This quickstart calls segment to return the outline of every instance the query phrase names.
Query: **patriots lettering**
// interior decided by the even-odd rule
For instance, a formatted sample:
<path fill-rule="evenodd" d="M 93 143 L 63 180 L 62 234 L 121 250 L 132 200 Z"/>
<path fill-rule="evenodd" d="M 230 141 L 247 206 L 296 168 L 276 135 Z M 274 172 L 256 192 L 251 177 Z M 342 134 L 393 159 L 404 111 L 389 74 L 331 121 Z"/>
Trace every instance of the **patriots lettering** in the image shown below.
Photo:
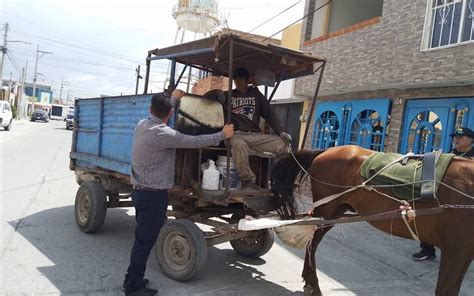
<path fill-rule="evenodd" d="M 255 97 L 239 97 L 235 98 L 236 97 L 232 98 L 232 113 L 246 116 L 248 119 L 253 120 L 256 108 L 256 101 Z"/>

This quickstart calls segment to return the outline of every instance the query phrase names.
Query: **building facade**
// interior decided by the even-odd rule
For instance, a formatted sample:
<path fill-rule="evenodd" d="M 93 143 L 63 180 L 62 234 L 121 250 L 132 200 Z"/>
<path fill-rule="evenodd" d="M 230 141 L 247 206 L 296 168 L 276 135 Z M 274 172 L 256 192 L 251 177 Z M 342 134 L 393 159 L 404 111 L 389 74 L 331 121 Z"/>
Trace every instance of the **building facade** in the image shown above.
<path fill-rule="evenodd" d="M 338 145 L 355 144 L 378 151 L 423 153 L 442 148 L 446 152 L 451 149 L 450 133 L 455 129 L 462 126 L 474 127 L 474 0 L 333 0 L 330 5 L 322 6 L 328 1 L 322 0 L 306 0 L 305 14 L 323 6 L 304 20 L 300 49 L 328 59 L 306 146 L 313 148 L 324 148 Z M 317 76 L 297 79 L 294 90 L 296 95 L 311 96 L 317 83 Z"/>

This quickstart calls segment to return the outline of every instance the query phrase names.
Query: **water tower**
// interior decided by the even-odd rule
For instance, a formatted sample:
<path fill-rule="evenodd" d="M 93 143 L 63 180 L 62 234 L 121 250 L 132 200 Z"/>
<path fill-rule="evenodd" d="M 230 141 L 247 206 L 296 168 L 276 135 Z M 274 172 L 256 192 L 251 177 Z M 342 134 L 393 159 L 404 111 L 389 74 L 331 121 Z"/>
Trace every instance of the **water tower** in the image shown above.
<path fill-rule="evenodd" d="M 209 36 L 210 35 L 217 30 L 221 23 L 221 17 L 218 8 L 218 0 L 178 0 L 178 4 L 173 7 L 172 14 L 176 20 L 178 28 L 176 32 L 174 44 L 179 44 L 186 41 L 190 41 Z M 192 73 L 190 67 L 188 74 L 187 93 L 189 90 L 189 86 L 191 82 Z M 194 36 L 188 36 L 187 40 L 185 40 L 186 31 L 194 33 Z M 166 88 L 168 78 L 166 78 L 164 88 Z M 169 73 L 169 67 L 168 65 L 167 77 Z"/>
<path fill-rule="evenodd" d="M 218 4 L 218 0 L 178 0 L 178 4 L 173 7 L 172 15 L 175 18 L 179 28 L 181 28 L 185 31 L 204 34 L 214 32 L 221 22 L 219 17 Z"/>

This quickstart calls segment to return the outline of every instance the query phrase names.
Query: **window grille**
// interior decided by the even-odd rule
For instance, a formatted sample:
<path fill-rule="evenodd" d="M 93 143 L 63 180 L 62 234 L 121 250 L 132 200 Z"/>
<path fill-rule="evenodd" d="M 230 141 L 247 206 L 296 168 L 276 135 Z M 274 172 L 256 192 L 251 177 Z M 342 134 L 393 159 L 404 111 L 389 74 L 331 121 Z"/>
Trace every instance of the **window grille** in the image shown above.
<path fill-rule="evenodd" d="M 446 46 L 463 42 L 474 40 L 474 0 L 429 0 L 430 7 L 428 10 L 429 15 L 427 17 L 430 21 L 429 32 L 430 40 L 429 38 L 428 48 L 434 48 Z"/>

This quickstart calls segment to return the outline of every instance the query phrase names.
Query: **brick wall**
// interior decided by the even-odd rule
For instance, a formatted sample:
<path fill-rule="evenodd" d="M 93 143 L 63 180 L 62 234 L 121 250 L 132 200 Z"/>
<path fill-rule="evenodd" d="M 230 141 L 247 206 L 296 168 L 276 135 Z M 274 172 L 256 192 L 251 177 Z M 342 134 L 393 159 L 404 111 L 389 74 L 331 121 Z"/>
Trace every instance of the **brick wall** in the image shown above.
<path fill-rule="evenodd" d="M 195 83 L 195 84 L 192 89 L 192 93 L 194 94 L 201 95 L 205 94 L 207 91 L 215 89 L 228 90 L 228 78 L 224 77 L 209 76 L 209 77 L 204 78 Z"/>
<path fill-rule="evenodd" d="M 474 43 L 460 45 L 448 48 L 433 50 L 421 51 L 421 46 L 425 17 L 426 1 L 396 0 L 385 0 L 382 17 L 367 21 L 313 40 L 303 39 L 301 46 L 302 50 L 309 51 L 328 60 L 321 89 L 321 94 L 333 94 L 374 89 L 435 87 L 443 86 L 455 86 L 461 83 L 468 84 L 474 84 Z M 317 75 L 297 79 L 295 87 L 296 94 L 311 96 L 317 82 Z M 311 25 L 304 20 L 302 38 L 307 37 L 307 30 Z M 308 11 L 314 0 L 307 0 L 305 11 Z"/>
<path fill-rule="evenodd" d="M 313 19 L 309 17 L 303 24 L 301 50 L 309 51 L 328 60 L 321 87 L 319 100 L 349 100 L 379 98 L 388 98 L 392 100 L 391 120 L 387 132 L 385 151 L 399 152 L 404 122 L 405 100 L 417 98 L 440 98 L 464 96 L 474 97 L 474 43 L 460 45 L 442 49 L 422 51 L 421 47 L 427 1 L 393 0 L 384 0 L 382 17 L 377 17 L 312 40 L 308 40 Z M 314 75 L 297 79 L 295 85 L 295 94 L 312 97 L 319 73 Z M 314 117 L 311 121 L 306 147 L 310 148 L 314 123 Z M 313 7 L 315 0 L 306 0 L 305 14 Z"/>

